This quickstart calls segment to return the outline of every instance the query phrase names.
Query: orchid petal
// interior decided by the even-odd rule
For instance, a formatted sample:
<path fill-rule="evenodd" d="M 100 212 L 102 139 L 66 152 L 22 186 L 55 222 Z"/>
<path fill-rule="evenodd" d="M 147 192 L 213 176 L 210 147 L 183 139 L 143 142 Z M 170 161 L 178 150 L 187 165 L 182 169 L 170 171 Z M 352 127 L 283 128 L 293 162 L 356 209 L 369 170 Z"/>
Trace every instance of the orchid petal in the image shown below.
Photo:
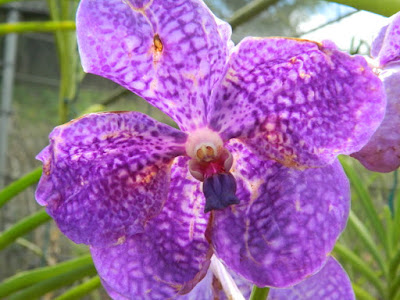
<path fill-rule="evenodd" d="M 209 124 L 212 129 L 219 132 L 224 140 L 236 137 L 248 144 L 256 154 L 265 159 L 273 159 L 287 166 L 300 168 L 322 166 L 332 163 L 338 154 L 350 154 L 359 150 L 367 142 L 382 120 L 385 112 L 385 97 L 381 81 L 374 74 L 361 56 L 351 56 L 339 51 L 329 41 L 322 44 L 305 40 L 282 38 L 246 38 L 233 50 L 225 76 L 213 95 L 209 115 Z"/>
<path fill-rule="evenodd" d="M 206 116 L 206 104 L 213 88 L 222 75 L 228 57 L 230 34 L 230 26 L 216 18 L 203 2 L 198 0 L 154 0 L 150 1 L 122 0 L 82 0 L 77 15 L 77 34 L 81 60 L 85 71 L 108 78 L 139 95 L 174 119 L 183 130 L 187 131 L 204 125 Z"/>
<path fill-rule="evenodd" d="M 395 170 L 400 167 L 400 63 L 389 65 L 381 74 L 385 87 L 387 98 L 387 105 L 385 118 L 378 129 L 366 145 L 358 152 L 351 155 L 353 157 L 357 159 L 369 170 L 379 172 L 390 172 Z"/>
<path fill-rule="evenodd" d="M 323 168 L 307 169 L 303 171 L 287 168 L 273 161 L 261 161 L 240 142 L 230 141 L 228 147 L 235 161 L 231 171 L 238 183 L 237 197 L 241 200 L 239 204 L 220 211 L 214 211 L 214 222 L 211 232 L 211 239 L 217 256 L 232 270 L 258 286 L 287 287 L 297 283 L 320 269 L 334 245 L 339 235 L 345 227 L 349 211 L 350 201 L 349 183 L 338 161 Z"/>
<path fill-rule="evenodd" d="M 380 31 L 378 35 L 374 40 L 371 46 L 371 55 L 377 60 L 379 65 L 383 67 L 391 62 L 395 62 L 400 60 L 400 12 L 388 19 L 388 25 L 384 26 Z"/>
<path fill-rule="evenodd" d="M 108 294 L 111 298 L 111 299 L 116 300 L 129 300 L 129 298 L 124 296 L 123 296 L 117 292 L 110 286 L 101 278 L 101 281 L 102 285 Z"/>
<path fill-rule="evenodd" d="M 342 267 L 334 258 L 330 256 L 325 265 L 320 271 L 302 282 L 288 289 L 271 289 L 268 296 L 268 300 L 313 300 L 317 299 L 330 300 L 355 300 L 355 296 L 351 284 L 350 280 L 344 269 Z"/>
<path fill-rule="evenodd" d="M 91 251 L 95 265 L 100 276 L 114 292 L 130 299 L 167 299 L 182 294 L 188 293 L 206 274 L 212 253 L 211 247 L 204 237 L 208 222 L 208 216 L 202 212 L 205 201 L 200 189 L 200 182 L 192 178 L 188 171 L 187 158 L 176 158 L 171 169 L 171 180 L 168 198 L 162 211 L 158 216 L 147 223 L 144 232 L 127 238 L 122 244 L 109 247 L 96 248 L 92 246 Z"/>
<path fill-rule="evenodd" d="M 169 170 L 173 158 L 185 153 L 184 146 L 187 137 L 185 133 L 158 122 L 142 114 L 133 112 L 91 114 L 55 128 L 50 135 L 50 144 L 37 157 L 43 164 L 44 171 L 36 193 L 36 198 L 39 204 L 46 206 L 47 211 L 55 220 L 63 233 L 76 243 L 83 243 L 98 246 L 104 246 L 114 244 L 129 236 L 143 231 L 143 227 L 148 220 L 158 215 L 165 201 L 169 183 Z"/>
<path fill-rule="evenodd" d="M 209 270 L 206 275 L 194 288 L 190 293 L 177 297 L 178 300 L 208 300 L 221 299 L 219 298 L 215 298 L 213 294 L 213 289 L 212 287 L 214 278 L 212 272 Z"/>

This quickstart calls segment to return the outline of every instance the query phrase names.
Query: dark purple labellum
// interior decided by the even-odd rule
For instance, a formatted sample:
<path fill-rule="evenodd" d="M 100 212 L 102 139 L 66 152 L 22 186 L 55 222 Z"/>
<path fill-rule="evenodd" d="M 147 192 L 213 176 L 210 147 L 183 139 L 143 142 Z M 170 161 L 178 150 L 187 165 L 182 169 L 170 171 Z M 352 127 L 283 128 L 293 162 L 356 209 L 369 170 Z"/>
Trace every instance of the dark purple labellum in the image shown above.
<path fill-rule="evenodd" d="M 239 199 L 235 196 L 236 190 L 236 181 L 233 175 L 229 173 L 217 173 L 205 179 L 203 185 L 203 192 L 205 196 L 206 200 L 205 209 L 205 213 L 206 213 L 212 210 L 220 210 L 225 208 L 230 205 L 239 203 Z"/>

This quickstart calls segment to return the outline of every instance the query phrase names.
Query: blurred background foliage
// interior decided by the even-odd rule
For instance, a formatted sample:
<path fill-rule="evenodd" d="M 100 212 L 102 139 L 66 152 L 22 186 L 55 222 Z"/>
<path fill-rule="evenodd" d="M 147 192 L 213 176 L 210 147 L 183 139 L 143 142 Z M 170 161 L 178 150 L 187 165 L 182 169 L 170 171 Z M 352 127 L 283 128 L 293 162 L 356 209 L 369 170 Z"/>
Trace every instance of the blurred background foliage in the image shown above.
<path fill-rule="evenodd" d="M 3 73 L 1 80 L 2 97 L 1 116 L 3 121 L 0 131 L 8 138 L 2 153 L 5 163 L 0 173 L 0 299 L 78 299 L 83 296 L 89 299 L 108 299 L 100 284 L 86 247 L 74 244 L 65 238 L 34 199 L 35 186 L 41 174 L 40 163 L 33 158 L 48 143 L 47 136 L 54 126 L 87 112 L 121 110 L 141 111 L 162 122 L 174 125 L 171 119 L 138 97 L 107 80 L 96 76 L 84 74 L 79 64 L 74 28 L 74 18 L 78 0 L 18 1 L 0 0 L 0 54 Z M 350 275 L 358 299 L 400 300 L 400 205 L 399 178 L 397 173 L 379 174 L 367 171 L 354 160 L 343 156 L 341 160 L 352 183 L 352 211 L 347 228 L 333 252 Z M 232 24 L 234 43 L 238 42 L 245 36 L 283 36 L 334 39 L 341 35 L 339 24 L 362 13 L 353 8 L 317 0 L 210 0 L 206 3 L 216 15 Z M 361 31 L 366 24 L 355 21 L 356 26 L 346 28 L 339 45 L 344 50 L 354 53 L 368 54 L 373 32 Z M 16 32 L 15 60 L 9 61 L 7 57 L 7 38 Z M 376 11 L 387 16 L 400 9 L 399 4 L 394 1 L 388 6 Z M 375 21 L 375 31 L 379 29 L 378 23 L 384 18 L 368 13 L 368 18 Z M 370 9 L 369 2 L 359 0 L 356 7 Z M 10 105 L 5 105 L 4 88 L 11 94 Z M 13 73 L 11 84 L 5 81 L 10 78 L 5 69 L 11 65 Z M 9 24 L 10 20 L 24 22 L 16 25 Z M 339 35 L 332 36 L 328 33 L 335 32 Z"/>

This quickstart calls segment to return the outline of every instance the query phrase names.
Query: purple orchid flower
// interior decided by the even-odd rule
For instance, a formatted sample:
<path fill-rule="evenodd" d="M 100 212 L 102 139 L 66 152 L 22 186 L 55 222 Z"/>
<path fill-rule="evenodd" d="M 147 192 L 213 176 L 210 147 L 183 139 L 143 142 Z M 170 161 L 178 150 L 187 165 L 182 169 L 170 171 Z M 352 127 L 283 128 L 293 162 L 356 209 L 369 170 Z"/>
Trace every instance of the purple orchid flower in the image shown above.
<path fill-rule="evenodd" d="M 381 125 L 369 141 L 359 152 L 352 154 L 352 156 L 359 160 L 367 169 L 378 172 L 390 172 L 395 170 L 400 167 L 400 69 L 400 12 L 389 18 L 389 24 L 382 28 L 372 44 L 371 55 L 375 60 L 380 77 L 384 84 L 387 97 L 387 105 L 385 117 Z"/>
<path fill-rule="evenodd" d="M 379 125 L 384 115 L 386 102 L 382 84 L 362 57 L 343 54 L 330 42 L 319 43 L 291 38 L 247 38 L 233 48 L 230 26 L 213 15 L 201 0 L 96 0 L 82 0 L 77 13 L 77 31 L 80 54 L 84 70 L 113 80 L 134 92 L 173 118 L 181 130 L 175 129 L 136 112 L 114 112 L 91 114 L 55 128 L 50 135 L 50 144 L 38 155 L 44 170 L 36 195 L 38 201 L 56 221 L 62 232 L 75 242 L 90 245 L 94 262 L 105 286 L 115 299 L 168 299 L 189 293 L 207 274 L 213 255 L 235 273 L 258 286 L 290 287 L 321 269 L 346 223 L 349 210 L 349 182 L 335 157 L 359 151 Z"/>

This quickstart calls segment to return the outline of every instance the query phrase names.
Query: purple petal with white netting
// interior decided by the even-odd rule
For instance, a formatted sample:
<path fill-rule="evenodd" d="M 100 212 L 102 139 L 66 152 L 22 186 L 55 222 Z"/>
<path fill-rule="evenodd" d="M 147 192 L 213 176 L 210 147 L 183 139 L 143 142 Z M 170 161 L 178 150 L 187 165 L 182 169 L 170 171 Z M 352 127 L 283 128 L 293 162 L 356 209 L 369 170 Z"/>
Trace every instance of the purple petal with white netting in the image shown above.
<path fill-rule="evenodd" d="M 211 271 L 208 271 L 206 275 L 194 288 L 191 292 L 185 295 L 177 297 L 178 300 L 211 300 L 216 299 L 213 294 L 213 289 L 212 289 L 214 277 Z"/>
<path fill-rule="evenodd" d="M 185 153 L 184 144 L 187 138 L 186 134 L 139 113 L 133 112 L 91 114 L 55 128 L 49 136 L 50 144 L 37 157 L 43 164 L 43 174 L 36 192 L 36 199 L 42 205 L 46 206 L 46 210 L 55 220 L 63 233 L 75 242 L 99 246 L 111 245 L 138 232 L 142 232 L 144 224 L 157 215 L 163 207 L 168 190 L 172 158 Z"/>
<path fill-rule="evenodd" d="M 130 300 L 130 298 L 123 296 L 122 295 L 118 293 L 113 289 L 102 279 L 101 278 L 101 282 L 104 288 L 110 297 L 114 300 Z"/>
<path fill-rule="evenodd" d="M 170 187 L 168 198 L 162 211 L 158 216 L 147 223 L 144 232 L 128 238 L 119 245 L 99 248 L 92 247 L 91 250 L 94 262 L 100 276 L 114 292 L 130 299 L 167 299 L 182 294 L 188 293 L 206 274 L 212 253 L 211 247 L 204 236 L 208 221 L 208 215 L 203 213 L 204 197 L 200 189 L 200 182 L 194 179 L 188 172 L 187 158 L 177 158 L 172 166 Z"/>
<path fill-rule="evenodd" d="M 369 141 L 359 152 L 352 154 L 353 157 L 357 159 L 369 170 L 379 172 L 390 172 L 396 170 L 400 165 L 400 63 L 395 64 L 390 64 L 380 75 L 384 83 L 387 97 L 387 105 L 385 117 L 380 126 Z"/>
<path fill-rule="evenodd" d="M 282 38 L 246 38 L 233 50 L 225 76 L 220 85 L 214 92 L 209 111 L 209 121 L 211 128 L 221 133 L 224 140 L 234 137 L 238 137 L 247 143 L 255 153 L 263 157 L 275 160 L 286 166 L 299 168 L 321 166 L 332 163 L 338 154 L 349 154 L 359 150 L 369 139 L 380 123 L 384 115 L 386 102 L 381 81 L 375 75 L 361 56 L 351 56 L 337 50 L 332 43 L 326 42 L 322 44 L 305 40 Z"/>
<path fill-rule="evenodd" d="M 389 24 L 381 29 L 378 35 L 374 40 L 371 46 L 371 56 L 378 60 L 380 67 L 384 67 L 386 65 L 391 62 L 395 62 L 400 60 L 400 12 L 391 17 L 388 21 Z"/>
<path fill-rule="evenodd" d="M 288 289 L 271 289 L 268 296 L 268 300 L 314 300 L 318 299 L 329 300 L 355 300 L 355 296 L 352 288 L 350 279 L 342 267 L 333 257 L 329 257 L 324 267 L 319 272 L 300 283 Z"/>
<path fill-rule="evenodd" d="M 220 211 L 214 211 L 214 222 L 211 232 L 211 238 L 217 256 L 231 269 L 250 281 L 259 286 L 287 287 L 297 283 L 321 268 L 341 232 L 345 228 L 350 206 L 350 193 L 348 181 L 338 161 L 323 168 L 307 169 L 303 171 L 287 168 L 273 161 L 261 161 L 241 143 L 232 140 L 227 147 L 234 157 L 234 164 L 231 170 L 237 181 L 237 193 L 240 203 Z"/>
<path fill-rule="evenodd" d="M 140 1 L 100 0 L 96 1 L 82 0 L 77 15 L 77 35 L 81 59 L 84 70 L 110 79 L 131 90 L 173 118 L 184 131 L 200 127 L 206 123 L 206 107 L 211 90 L 222 75 L 228 55 L 230 35 L 229 25 L 216 18 L 201 0 L 168 0 Z"/>

